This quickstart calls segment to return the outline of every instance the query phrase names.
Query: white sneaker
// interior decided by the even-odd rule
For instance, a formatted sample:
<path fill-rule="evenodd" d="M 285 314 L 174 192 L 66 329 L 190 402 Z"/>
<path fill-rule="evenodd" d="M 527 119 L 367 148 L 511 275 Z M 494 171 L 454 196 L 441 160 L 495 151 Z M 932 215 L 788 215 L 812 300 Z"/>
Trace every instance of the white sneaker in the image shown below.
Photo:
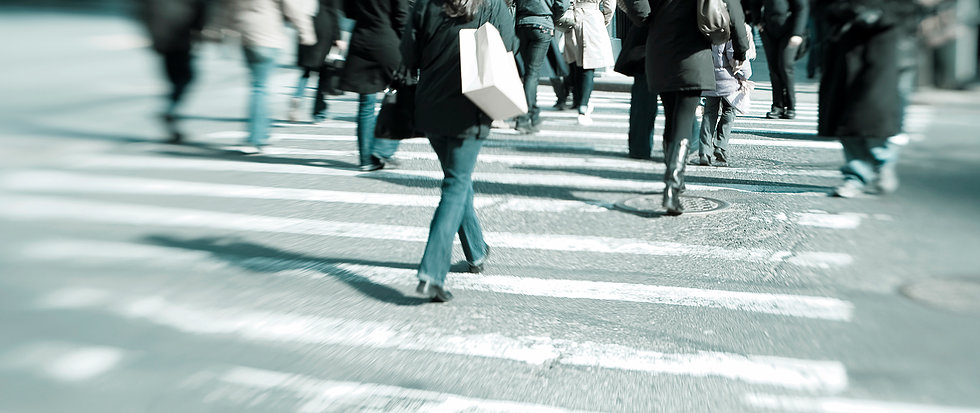
<path fill-rule="evenodd" d="M 887 194 L 895 192 L 899 186 L 899 181 L 894 166 L 886 167 L 880 169 L 874 183 L 876 191 L 881 194 Z"/>
<path fill-rule="evenodd" d="M 289 102 L 289 108 L 287 118 L 290 122 L 297 122 L 299 118 L 299 111 L 301 104 L 301 100 L 298 98 L 292 97 Z"/>
<path fill-rule="evenodd" d="M 857 179 L 846 179 L 843 184 L 837 187 L 832 191 L 831 195 L 835 197 L 846 198 L 852 198 L 863 194 L 865 189 L 865 185 Z"/>
<path fill-rule="evenodd" d="M 593 124 L 593 120 L 591 118 L 589 114 L 585 114 L 581 113 L 578 116 L 577 121 L 580 126 L 589 126 Z"/>

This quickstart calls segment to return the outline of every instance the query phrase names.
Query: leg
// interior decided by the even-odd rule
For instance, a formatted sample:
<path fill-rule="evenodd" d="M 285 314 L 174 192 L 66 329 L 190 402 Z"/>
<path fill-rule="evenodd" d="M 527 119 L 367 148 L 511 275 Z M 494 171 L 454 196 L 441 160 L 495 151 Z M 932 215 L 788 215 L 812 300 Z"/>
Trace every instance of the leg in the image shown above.
<path fill-rule="evenodd" d="M 796 56 L 800 46 L 789 46 L 789 35 L 786 38 L 781 40 L 783 47 L 781 55 L 781 70 L 780 74 L 783 92 L 783 106 L 785 110 L 782 118 L 795 118 L 795 68 Z"/>
<path fill-rule="evenodd" d="M 736 118 L 736 112 L 734 107 L 725 98 L 719 98 L 722 104 L 721 111 L 721 116 L 718 122 L 717 130 L 714 141 L 714 150 L 713 154 L 716 160 L 723 163 L 727 163 L 727 155 L 728 143 L 732 128 Z"/>
<path fill-rule="evenodd" d="M 374 144 L 375 111 L 377 100 L 376 94 L 360 94 L 357 115 L 357 124 L 356 131 L 358 143 L 360 165 L 362 169 L 380 164 L 376 160 L 372 159 L 372 155 Z"/>
<path fill-rule="evenodd" d="M 858 181 L 862 184 L 867 184 L 871 183 L 874 173 L 874 164 L 872 155 L 868 147 L 868 141 L 864 138 L 843 138 L 841 141 L 844 151 L 845 159 L 845 165 L 841 168 L 845 181 L 850 180 Z"/>
<path fill-rule="evenodd" d="M 326 64 L 325 64 L 320 67 L 318 74 L 318 80 L 313 111 L 313 120 L 316 122 L 326 121 L 328 105 L 326 98 L 330 87 L 330 79 L 328 75 L 326 75 L 328 68 Z"/>
<path fill-rule="evenodd" d="M 710 165 L 710 155 L 715 151 L 714 144 L 718 123 L 720 106 L 723 99 L 720 97 L 705 97 L 704 111 L 699 136 L 700 144 L 699 159 L 707 159 Z"/>
<path fill-rule="evenodd" d="M 268 138 L 268 130 L 270 121 L 268 115 L 266 84 L 275 66 L 278 49 L 266 47 L 253 47 L 247 46 L 245 50 L 245 56 L 250 68 L 252 88 L 249 110 L 249 143 L 256 146 L 265 146 Z"/>
<path fill-rule="evenodd" d="M 665 127 L 664 138 L 666 145 L 665 161 L 666 165 L 664 198 L 663 203 L 668 215 L 678 215 L 682 213 L 683 209 L 678 196 L 684 185 L 684 172 L 686 161 L 688 144 L 691 137 L 691 129 L 687 126 L 692 124 L 694 116 L 700 97 L 700 91 L 679 91 L 661 94 L 665 111 Z"/>
<path fill-rule="evenodd" d="M 631 90 L 631 98 L 628 142 L 629 158 L 645 159 L 650 157 L 652 151 L 654 126 L 658 110 L 657 103 L 657 95 L 649 90 L 645 74 L 636 74 Z"/>
<path fill-rule="evenodd" d="M 898 189 L 899 181 L 896 171 L 896 164 L 899 154 L 901 146 L 892 142 L 890 138 L 873 138 L 867 140 L 868 149 L 874 164 L 876 174 L 873 183 L 877 191 L 882 194 L 892 193 Z"/>
<path fill-rule="evenodd" d="M 182 101 L 187 88 L 193 77 L 193 70 L 191 64 L 191 55 L 190 50 L 166 53 L 162 55 L 164 63 L 166 75 L 171 85 L 171 92 L 168 98 L 168 102 L 163 117 L 164 123 L 170 136 L 169 143 L 181 143 L 183 140 L 183 135 L 176 125 L 177 121 L 176 111 Z"/>
<path fill-rule="evenodd" d="M 466 201 L 464 207 L 464 213 L 458 234 L 466 260 L 471 264 L 480 267 L 486 258 L 487 252 L 487 246 L 484 240 L 481 226 L 473 206 L 474 191 L 471 185 L 466 197 Z"/>
<path fill-rule="evenodd" d="M 760 35 L 762 40 L 764 51 L 766 55 L 772 89 L 772 109 L 766 116 L 770 118 L 778 118 L 782 113 L 784 107 L 783 96 L 783 87 L 781 75 L 781 60 L 779 57 L 781 53 L 780 45 L 778 39 L 770 36 L 769 31 L 763 31 Z"/>
<path fill-rule="evenodd" d="M 575 63 L 570 64 L 570 74 L 567 84 L 569 90 L 571 90 L 572 98 L 572 107 L 577 109 L 580 105 L 581 99 L 581 89 L 579 85 L 582 83 L 583 69 Z"/>
<path fill-rule="evenodd" d="M 458 232 L 465 232 L 464 241 L 470 249 L 468 258 L 483 259 L 480 255 L 483 251 L 472 249 L 485 245 L 470 200 L 473 193 L 471 176 L 476 164 L 478 154 L 483 140 L 431 136 L 429 140 L 442 166 L 444 177 L 441 188 L 441 199 L 432 219 L 428 239 L 418 272 L 419 281 L 431 283 L 443 287 L 450 265 L 453 235 Z"/>
<path fill-rule="evenodd" d="M 594 79 L 595 69 L 581 69 L 582 74 L 578 86 L 580 90 L 579 113 L 590 113 L 589 104 L 590 97 L 594 87 Z"/>

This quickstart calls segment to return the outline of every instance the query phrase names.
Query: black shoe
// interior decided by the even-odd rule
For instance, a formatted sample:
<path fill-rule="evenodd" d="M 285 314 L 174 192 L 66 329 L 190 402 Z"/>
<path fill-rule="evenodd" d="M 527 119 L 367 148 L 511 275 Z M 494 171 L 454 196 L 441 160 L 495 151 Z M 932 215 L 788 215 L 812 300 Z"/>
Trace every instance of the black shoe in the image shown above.
<path fill-rule="evenodd" d="M 724 152 L 723 152 L 719 150 L 715 150 L 714 155 L 715 159 L 718 164 L 717 166 L 727 166 L 727 158 Z"/>
<path fill-rule="evenodd" d="M 711 164 L 710 158 L 706 155 L 699 155 L 695 158 L 693 157 L 688 163 L 689 165 L 700 166 L 710 166 Z"/>
<path fill-rule="evenodd" d="M 519 132 L 523 134 L 532 134 L 536 132 L 536 130 L 529 121 L 519 121 L 515 124 L 515 129 Z"/>
<path fill-rule="evenodd" d="M 467 261 L 468 268 L 468 272 L 473 273 L 481 273 L 484 269 L 484 265 L 489 257 L 490 252 L 490 248 L 488 245 L 485 250 L 485 254 L 481 263 L 477 264 Z"/>
<path fill-rule="evenodd" d="M 431 299 L 432 302 L 449 302 L 454 298 L 452 294 L 441 286 L 425 281 L 420 281 L 416 289 L 416 291 L 426 297 Z"/>
<path fill-rule="evenodd" d="M 787 109 L 783 111 L 783 112 L 780 116 L 781 119 L 795 119 L 796 115 L 795 110 L 789 109 Z"/>
<path fill-rule="evenodd" d="M 680 190 L 671 187 L 667 187 L 664 192 L 662 205 L 666 210 L 666 214 L 670 216 L 677 216 L 683 214 L 683 206 L 680 200 Z"/>
<path fill-rule="evenodd" d="M 367 172 L 379 170 L 384 168 L 385 164 L 382 159 L 372 155 L 371 160 L 369 164 L 362 165 L 358 168 L 362 171 Z"/>
<path fill-rule="evenodd" d="M 666 214 L 672 216 L 680 215 L 683 211 L 683 207 L 680 200 L 680 193 L 685 186 L 684 179 L 684 172 L 688 150 L 688 139 L 681 139 L 681 140 L 673 142 L 667 147 L 666 162 L 667 169 L 664 180 L 665 186 L 662 205 L 666 210 Z"/>
<path fill-rule="evenodd" d="M 771 119 L 776 119 L 780 118 L 783 114 L 785 109 L 777 107 L 772 107 L 772 108 L 765 116 L 766 118 Z"/>
<path fill-rule="evenodd" d="M 558 100 L 553 106 L 556 110 L 561 111 L 563 111 L 569 108 L 565 100 Z"/>

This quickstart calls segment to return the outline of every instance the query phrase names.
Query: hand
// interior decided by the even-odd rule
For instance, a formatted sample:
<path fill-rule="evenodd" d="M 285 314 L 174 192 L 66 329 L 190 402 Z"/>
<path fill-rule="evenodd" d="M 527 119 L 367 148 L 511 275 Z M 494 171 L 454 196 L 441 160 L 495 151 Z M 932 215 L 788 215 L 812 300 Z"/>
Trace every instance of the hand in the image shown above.
<path fill-rule="evenodd" d="M 789 39 L 788 46 L 791 47 L 798 47 L 803 44 L 803 39 L 801 36 L 795 35 Z"/>
<path fill-rule="evenodd" d="M 347 42 L 346 42 L 342 40 L 335 40 L 334 44 L 340 51 L 344 51 L 348 48 Z"/>
<path fill-rule="evenodd" d="M 739 72 L 739 71 L 746 61 L 742 60 L 734 60 L 734 59 L 731 61 L 732 65 L 733 72 Z"/>

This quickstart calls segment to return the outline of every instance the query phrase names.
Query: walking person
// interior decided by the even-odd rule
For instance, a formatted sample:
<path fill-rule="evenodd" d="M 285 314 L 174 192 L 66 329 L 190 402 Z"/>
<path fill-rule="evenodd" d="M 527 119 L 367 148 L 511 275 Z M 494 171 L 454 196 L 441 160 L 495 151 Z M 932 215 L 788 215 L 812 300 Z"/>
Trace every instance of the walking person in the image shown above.
<path fill-rule="evenodd" d="M 523 61 L 523 81 L 528 109 L 528 113 L 517 117 L 515 129 L 523 133 L 534 133 L 538 131 L 541 120 L 540 115 L 540 110 L 537 105 L 537 91 L 542 65 L 547 54 L 555 33 L 554 15 L 556 6 L 563 12 L 566 7 L 565 0 L 515 0 L 516 35 L 519 40 L 519 51 Z"/>
<path fill-rule="evenodd" d="M 767 60 L 772 87 L 772 108 L 765 116 L 770 119 L 794 119 L 796 115 L 795 108 L 795 64 L 806 33 L 809 7 L 808 0 L 754 0 L 752 12 L 752 21 L 756 23 L 760 34 Z"/>
<path fill-rule="evenodd" d="M 372 171 L 380 169 L 393 162 L 392 158 L 398 147 L 399 141 L 374 137 L 378 93 L 386 89 L 392 81 L 395 72 L 402 60 L 399 43 L 407 21 L 409 9 L 409 0 L 345 0 L 345 10 L 347 17 L 354 20 L 355 24 L 348 47 L 348 53 L 340 83 L 340 89 L 358 93 L 359 99 L 357 114 L 357 134 L 360 169 L 364 171 Z"/>
<path fill-rule="evenodd" d="M 563 42 L 561 39 L 562 33 L 556 30 L 555 34 L 552 38 L 546 57 L 546 61 L 551 71 L 549 78 L 550 83 L 556 96 L 556 101 L 553 107 L 560 112 L 568 108 L 567 98 L 571 93 L 572 86 L 569 81 L 570 77 L 570 71 L 561 49 Z"/>
<path fill-rule="evenodd" d="M 142 0 L 140 4 L 142 17 L 151 38 L 154 51 L 161 57 L 165 74 L 170 84 L 170 91 L 167 97 L 167 105 L 162 115 L 163 121 L 169 136 L 168 143 L 181 144 L 185 136 L 177 126 L 178 115 L 177 111 L 184 98 L 188 86 L 194 78 L 192 62 L 192 51 L 194 38 L 199 36 L 205 22 L 206 0 Z"/>
<path fill-rule="evenodd" d="M 571 75 L 573 79 L 573 106 L 578 109 L 578 124 L 585 126 L 592 125 L 591 113 L 593 108 L 589 103 L 590 97 L 594 87 L 594 73 L 596 68 L 612 66 L 614 62 L 611 43 L 606 27 L 610 24 L 615 10 L 612 4 L 612 0 L 573 0 L 572 8 L 575 16 L 575 27 L 565 33 L 565 57 L 570 66 Z"/>
<path fill-rule="evenodd" d="M 654 126 L 658 112 L 657 93 L 650 90 L 647 80 L 645 63 L 646 55 L 647 27 L 630 24 L 622 49 L 614 67 L 614 71 L 633 78 L 631 93 L 629 119 L 628 146 L 628 157 L 636 159 L 649 159 L 652 152 Z M 618 0 L 618 7 L 626 11 L 625 0 Z"/>
<path fill-rule="evenodd" d="M 292 24 L 299 33 L 300 44 L 313 45 L 317 41 L 312 19 L 314 12 L 303 0 L 230 0 L 229 5 L 234 26 L 241 35 L 245 58 L 250 72 L 251 84 L 251 94 L 249 104 L 249 112 L 247 146 L 243 151 L 248 152 L 261 152 L 262 147 L 267 145 L 270 121 L 268 113 L 267 92 L 267 83 L 276 65 L 276 60 L 281 50 L 287 46 L 289 41 L 284 31 L 284 20 Z"/>
<path fill-rule="evenodd" d="M 312 73 L 317 72 L 318 81 L 312 113 L 313 123 L 319 123 L 326 120 L 328 107 L 326 99 L 330 86 L 329 65 L 326 61 L 328 55 L 333 47 L 341 47 L 345 46 L 341 39 L 339 0 L 319 0 L 319 7 L 313 19 L 313 24 L 317 38 L 316 44 L 309 46 L 300 44 L 297 51 L 298 65 L 303 70 L 290 103 L 288 119 L 294 122 L 299 118 L 298 113 L 305 95 L 306 87 Z"/>
<path fill-rule="evenodd" d="M 698 165 L 707 166 L 712 164 L 712 156 L 716 166 L 728 166 L 728 140 L 738 112 L 733 102 L 739 93 L 748 93 L 746 83 L 752 74 L 750 60 L 755 58 L 751 29 L 744 24 L 738 25 L 743 30 L 734 30 L 737 24 L 733 21 L 732 39 L 722 45 L 712 45 L 712 56 L 716 85 L 715 89 L 702 93 L 705 102 L 700 131 L 700 146 L 698 150 Z M 736 62 L 742 62 L 740 66 L 736 66 Z"/>
<path fill-rule="evenodd" d="M 698 27 L 696 2 L 689 0 L 631 0 L 624 3 L 628 15 L 634 23 L 647 27 L 646 62 L 646 74 L 650 90 L 658 93 L 663 104 L 665 115 L 664 145 L 666 170 L 664 180 L 663 205 L 668 215 L 679 215 L 684 211 L 679 197 L 684 185 L 684 174 L 690 139 L 693 133 L 692 127 L 702 91 L 716 89 L 711 54 L 711 44 Z M 742 8 L 737 0 L 726 1 L 734 23 Z M 736 66 L 741 66 L 741 62 L 736 62 Z"/>
<path fill-rule="evenodd" d="M 454 298 L 445 285 L 450 266 L 454 234 L 458 233 L 461 245 L 471 272 L 481 272 L 489 251 L 473 206 L 474 191 L 471 177 L 482 144 L 489 134 L 491 120 L 467 98 L 461 92 L 459 33 L 460 29 L 476 29 L 486 23 L 492 23 L 499 31 L 508 50 L 515 50 L 515 23 L 503 0 L 417 0 L 412 11 L 409 26 L 401 46 L 407 68 L 421 70 L 416 94 L 415 127 L 425 133 L 440 162 L 444 176 L 441 187 L 441 198 L 432 220 L 425 249 L 417 275 L 419 279 L 417 291 L 437 302 L 445 302 Z"/>
<path fill-rule="evenodd" d="M 906 24 L 915 18 L 919 6 L 914 2 L 898 2 L 882 0 L 835 0 L 827 2 L 826 15 L 831 28 L 825 59 L 824 72 L 820 85 L 818 117 L 818 131 L 821 136 L 840 138 L 843 146 L 846 164 L 841 169 L 845 182 L 832 191 L 831 195 L 846 198 L 857 196 L 863 193 L 889 193 L 898 188 L 898 181 L 895 168 L 899 148 L 889 139 L 901 133 L 904 104 L 899 78 L 903 68 L 898 55 L 900 42 L 907 32 Z"/>

